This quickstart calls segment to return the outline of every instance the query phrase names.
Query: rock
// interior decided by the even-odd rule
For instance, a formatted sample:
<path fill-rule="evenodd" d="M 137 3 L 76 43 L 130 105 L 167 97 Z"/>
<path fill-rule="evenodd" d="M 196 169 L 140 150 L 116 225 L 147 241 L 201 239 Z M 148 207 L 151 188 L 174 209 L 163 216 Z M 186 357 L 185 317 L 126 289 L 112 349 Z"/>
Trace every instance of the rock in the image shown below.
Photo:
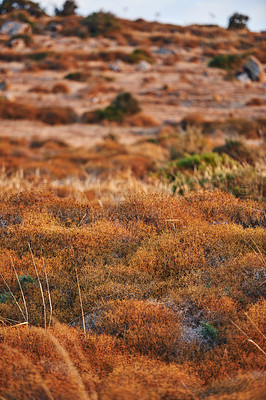
<path fill-rule="evenodd" d="M 149 71 L 151 69 L 151 65 L 146 61 L 142 60 L 138 65 L 138 69 L 141 71 Z"/>
<path fill-rule="evenodd" d="M 251 82 L 251 81 L 247 72 L 239 72 L 241 73 L 237 74 L 237 79 L 241 82 L 242 82 L 246 83 Z"/>
<path fill-rule="evenodd" d="M 153 52 L 156 54 L 165 55 L 171 55 L 175 54 L 174 51 L 169 49 L 160 47 L 161 48 L 159 48 Z"/>
<path fill-rule="evenodd" d="M 255 57 L 253 56 L 249 56 L 244 66 L 243 65 L 243 70 L 248 76 L 252 81 L 263 81 L 264 73 L 264 69 L 262 65 L 259 60 Z"/>
<path fill-rule="evenodd" d="M 15 21 L 8 21 L 1 26 L 0 33 L 3 34 L 13 36 L 13 35 L 26 34 L 31 34 L 32 32 L 30 25 L 26 23 L 23 23 Z"/>
<path fill-rule="evenodd" d="M 8 86 L 6 82 L 5 81 L 1 81 L 0 84 L 0 91 L 4 91 L 7 90 Z"/>
<path fill-rule="evenodd" d="M 115 60 L 117 61 L 113 64 L 110 64 L 109 67 L 110 70 L 117 72 L 121 72 L 122 70 L 121 66 L 121 62 L 119 60 Z"/>

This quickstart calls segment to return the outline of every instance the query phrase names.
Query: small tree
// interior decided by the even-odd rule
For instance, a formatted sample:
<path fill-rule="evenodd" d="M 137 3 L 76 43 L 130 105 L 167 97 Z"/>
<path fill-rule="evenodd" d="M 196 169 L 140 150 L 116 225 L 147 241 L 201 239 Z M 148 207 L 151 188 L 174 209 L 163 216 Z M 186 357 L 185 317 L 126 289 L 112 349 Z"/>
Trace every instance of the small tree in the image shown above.
<path fill-rule="evenodd" d="M 59 16 L 68 16 L 75 15 L 75 11 L 78 7 L 75 2 L 74 0 L 66 0 L 63 5 L 62 11 L 56 8 L 55 10 L 55 14 Z"/>
<path fill-rule="evenodd" d="M 247 30 L 247 22 L 249 19 L 249 17 L 248 16 L 237 13 L 234 13 L 229 19 L 228 29 L 242 29 L 246 28 Z"/>

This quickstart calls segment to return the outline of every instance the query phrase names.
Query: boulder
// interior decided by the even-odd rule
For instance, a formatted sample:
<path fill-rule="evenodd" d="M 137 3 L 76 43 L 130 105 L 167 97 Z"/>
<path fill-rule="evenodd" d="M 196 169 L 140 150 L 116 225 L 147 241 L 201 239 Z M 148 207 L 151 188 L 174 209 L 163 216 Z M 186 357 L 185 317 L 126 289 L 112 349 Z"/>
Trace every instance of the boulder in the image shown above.
<path fill-rule="evenodd" d="M 10 21 L 6 22 L 1 26 L 0 33 L 3 34 L 11 36 L 15 35 L 26 34 L 31 34 L 32 32 L 30 25 L 26 23 L 23 23 L 15 21 Z"/>
<path fill-rule="evenodd" d="M 253 56 L 249 56 L 246 62 L 243 67 L 243 70 L 248 76 L 252 81 L 263 81 L 264 73 L 264 69 L 262 65 L 259 60 L 255 57 Z"/>
<path fill-rule="evenodd" d="M 147 61 L 143 60 L 138 64 L 138 69 L 141 71 L 149 71 L 151 68 L 151 66 Z"/>

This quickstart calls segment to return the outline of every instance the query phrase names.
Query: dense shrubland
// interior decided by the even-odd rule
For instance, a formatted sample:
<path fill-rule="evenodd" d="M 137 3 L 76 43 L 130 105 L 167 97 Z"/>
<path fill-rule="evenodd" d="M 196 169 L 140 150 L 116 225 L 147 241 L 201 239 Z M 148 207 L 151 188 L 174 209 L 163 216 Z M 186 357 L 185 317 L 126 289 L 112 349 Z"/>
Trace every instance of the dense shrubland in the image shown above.
<path fill-rule="evenodd" d="M 0 313 L 2 326 L 0 330 L 1 362 L 1 396 L 23 398 L 28 395 L 69 398 L 73 392 L 84 399 L 85 393 L 92 397 L 129 399 L 152 398 L 223 398 L 224 392 L 248 398 L 250 391 L 260 397 L 262 391 L 265 342 L 262 332 L 264 322 L 265 266 L 264 256 L 265 236 L 265 212 L 262 204 L 238 199 L 231 195 L 216 191 L 190 195 L 183 198 L 160 194 L 135 194 L 118 203 L 110 203 L 104 206 L 79 203 L 71 200 L 62 200 L 48 193 L 29 192 L 13 195 L 1 200 L 1 277 Z M 26 301 L 30 326 L 12 327 L 13 321 L 25 322 L 10 290 L 25 313 L 18 280 L 22 288 Z M 37 268 L 43 289 L 46 306 L 46 326 L 50 320 L 49 294 L 52 302 L 52 326 L 45 332 L 42 299 L 34 264 Z M 82 333 L 81 307 L 76 273 L 78 276 L 85 318 L 86 335 Z M 20 378 L 14 380 L 13 371 L 20 367 Z M 68 378 L 63 388 L 59 383 L 63 376 Z M 17 282 L 12 263 L 18 276 Z"/>

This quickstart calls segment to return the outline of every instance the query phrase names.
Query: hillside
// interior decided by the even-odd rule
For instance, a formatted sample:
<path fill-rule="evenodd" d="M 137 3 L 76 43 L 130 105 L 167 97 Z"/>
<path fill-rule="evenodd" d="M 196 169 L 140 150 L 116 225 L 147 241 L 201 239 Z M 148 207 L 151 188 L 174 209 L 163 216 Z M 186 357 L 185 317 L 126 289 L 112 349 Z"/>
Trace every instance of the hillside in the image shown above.
<path fill-rule="evenodd" d="M 185 399 L 234 400 L 262 399 L 265 392 L 265 223 L 266 176 L 265 163 L 266 101 L 265 53 L 266 35 L 242 29 L 224 29 L 217 26 L 175 26 L 154 22 L 121 20 L 110 14 L 96 13 L 86 17 L 49 17 L 34 9 L 35 15 L 19 10 L 0 15 L 0 237 L 0 399 L 180 400 Z M 260 72 L 255 80 L 249 67 L 255 62 Z"/>

